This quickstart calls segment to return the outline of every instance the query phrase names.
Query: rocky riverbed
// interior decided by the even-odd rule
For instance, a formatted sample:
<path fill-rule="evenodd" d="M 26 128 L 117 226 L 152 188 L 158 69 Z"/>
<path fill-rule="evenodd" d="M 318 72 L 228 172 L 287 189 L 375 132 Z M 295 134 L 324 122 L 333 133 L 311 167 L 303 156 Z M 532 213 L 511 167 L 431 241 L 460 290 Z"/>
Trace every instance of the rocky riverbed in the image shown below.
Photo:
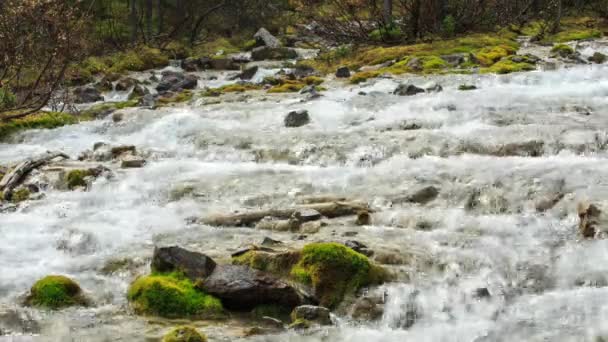
<path fill-rule="evenodd" d="M 49 151 L 64 152 L 70 159 L 54 160 L 33 171 L 25 180 L 32 197 L 18 204 L 4 203 L 0 215 L 0 331 L 16 341 L 155 341 L 174 326 L 187 323 L 205 332 L 210 341 L 547 341 L 593 341 L 606 334 L 604 320 L 608 311 L 608 266 L 607 239 L 584 239 L 578 232 L 580 202 L 602 204 L 608 197 L 608 66 L 564 63 L 550 59 L 548 49 L 532 45 L 523 49 L 555 64 L 535 71 L 505 75 L 394 76 L 351 85 L 330 76 L 320 97 L 311 98 L 306 94 L 268 94 L 257 91 L 202 98 L 163 108 L 126 107 L 105 118 L 50 130 L 27 131 L 0 145 L 0 164 L 8 166 Z M 126 296 L 128 287 L 139 275 L 148 274 L 155 247 L 178 246 L 210 257 L 219 265 L 232 264 L 231 255 L 247 248 L 265 246 L 277 252 L 298 250 L 315 242 L 336 242 L 357 250 L 392 274 L 385 284 L 364 287 L 332 309 L 333 325 L 284 330 L 238 310 L 218 320 L 169 319 L 136 315 Z M 34 282 L 49 274 L 66 275 L 77 281 L 92 304 L 53 312 L 21 305 Z M 357 208 L 342 215 L 303 213 L 312 222 L 290 222 L 294 210 L 311 203 L 357 203 Z M 225 85 L 237 72 L 197 72 L 196 89 Z M 269 212 L 281 217 L 286 209 L 285 217 L 251 221 L 217 220 L 242 213 Z M 607 49 L 601 41 L 579 46 L 582 58 Z M 430 90 L 405 97 L 394 93 L 400 83 Z M 261 67 L 255 77 L 275 74 L 279 69 Z M 114 91 L 103 95 L 123 101 L 128 94 Z"/>

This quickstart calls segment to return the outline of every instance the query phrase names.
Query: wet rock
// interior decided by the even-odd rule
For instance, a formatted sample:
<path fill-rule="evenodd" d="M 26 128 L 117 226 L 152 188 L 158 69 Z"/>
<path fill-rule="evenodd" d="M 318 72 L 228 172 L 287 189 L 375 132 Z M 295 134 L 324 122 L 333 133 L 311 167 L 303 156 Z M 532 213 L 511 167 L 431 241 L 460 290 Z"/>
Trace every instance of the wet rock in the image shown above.
<path fill-rule="evenodd" d="M 304 330 L 308 329 L 312 327 L 312 323 L 306 320 L 301 319 L 293 322 L 289 325 L 289 329 L 298 330 Z"/>
<path fill-rule="evenodd" d="M 282 242 L 265 236 L 261 244 L 263 246 L 267 246 L 271 247 L 280 245 L 284 244 Z"/>
<path fill-rule="evenodd" d="M 490 298 L 492 296 L 487 288 L 477 288 L 474 292 L 473 297 L 474 297 L 478 299 Z"/>
<path fill-rule="evenodd" d="M 385 250 L 383 251 L 379 251 L 375 253 L 374 260 L 380 264 L 389 265 L 403 265 L 408 263 L 409 259 L 404 255 L 398 251 Z"/>
<path fill-rule="evenodd" d="M 299 231 L 302 224 L 302 221 L 296 216 L 286 219 L 279 219 L 272 217 L 265 217 L 255 225 L 256 229 L 264 230 L 281 231 L 281 232 L 290 231 L 292 232 Z"/>
<path fill-rule="evenodd" d="M 138 82 L 138 81 L 132 78 L 126 77 L 128 78 L 123 78 L 118 81 L 115 86 L 115 90 L 118 91 L 126 91 L 135 86 Z"/>
<path fill-rule="evenodd" d="M 465 62 L 465 60 L 466 54 L 452 54 L 448 55 L 443 55 L 439 57 L 442 59 L 453 67 L 459 66 L 460 65 Z"/>
<path fill-rule="evenodd" d="M 540 264 L 519 263 L 516 266 L 518 276 L 516 284 L 516 289 L 528 291 L 532 293 L 542 293 L 547 290 L 553 288 L 555 284 L 555 280 L 551 275 L 549 266 Z"/>
<path fill-rule="evenodd" d="M 246 69 L 236 76 L 236 78 L 238 78 L 242 80 L 251 80 L 255 75 L 258 71 L 259 67 L 258 66 L 254 66 Z"/>
<path fill-rule="evenodd" d="M 302 304 L 302 298 L 296 289 L 290 285 L 268 273 L 252 269 L 246 266 L 234 265 L 222 265 L 216 267 L 212 274 L 201 284 L 199 284 L 202 290 L 221 299 L 224 305 L 235 310 L 249 310 L 261 304 L 276 304 L 288 307 L 294 307 Z"/>
<path fill-rule="evenodd" d="M 357 300 L 350 310 L 350 316 L 356 320 L 365 321 L 375 321 L 381 319 L 384 313 L 384 302 L 382 296 L 365 296 L 358 299 Z"/>
<path fill-rule="evenodd" d="M 403 197 L 400 197 L 393 199 L 392 203 L 400 203 L 407 202 L 412 203 L 425 204 L 430 202 L 437 198 L 438 194 L 439 194 L 439 190 L 433 186 L 422 186 L 412 190 L 411 193 Z"/>
<path fill-rule="evenodd" d="M 190 251 L 177 246 L 155 248 L 152 258 L 151 267 L 152 272 L 169 273 L 177 271 L 182 273 L 194 282 L 201 279 L 206 279 L 214 271 L 216 264 L 214 260 L 204 254 Z"/>
<path fill-rule="evenodd" d="M 307 110 L 296 110 L 298 111 L 293 111 L 287 114 L 287 115 L 284 120 L 284 123 L 285 127 L 293 127 L 291 128 L 300 127 L 306 125 L 310 123 L 310 119 L 309 114 Z"/>
<path fill-rule="evenodd" d="M 309 222 L 306 222 L 301 224 L 299 230 L 301 233 L 306 234 L 314 234 L 318 233 L 323 226 L 326 226 L 326 223 L 321 221 L 313 221 Z"/>
<path fill-rule="evenodd" d="M 500 146 L 497 151 L 493 154 L 497 156 L 514 156 L 537 157 L 541 157 L 544 153 L 544 141 L 531 140 L 533 141 L 511 143 Z"/>
<path fill-rule="evenodd" d="M 594 238 L 605 224 L 605 219 L 601 209 L 594 204 L 586 202 L 580 202 L 577 206 L 577 211 L 579 218 L 578 230 L 580 235 L 585 238 Z"/>
<path fill-rule="evenodd" d="M 415 72 L 422 71 L 423 69 L 422 61 L 418 58 L 417 57 L 413 57 L 406 63 L 407 68 Z"/>
<path fill-rule="evenodd" d="M 182 68 L 186 71 L 191 72 L 207 69 L 211 67 L 210 63 L 210 59 L 206 57 L 198 58 L 191 57 L 184 59 L 181 64 Z"/>
<path fill-rule="evenodd" d="M 307 209 L 301 209 L 296 212 L 297 216 L 301 222 L 306 222 L 318 220 L 322 218 L 322 215 L 317 210 L 309 208 L 305 208 Z"/>
<path fill-rule="evenodd" d="M 338 68 L 335 75 L 338 78 L 349 78 L 351 75 L 350 71 L 348 67 L 343 66 Z"/>
<path fill-rule="evenodd" d="M 344 242 L 345 246 L 359 253 L 369 257 L 373 255 L 375 253 L 370 249 L 364 244 L 358 241 L 354 240 L 348 240 Z"/>
<path fill-rule="evenodd" d="M 146 162 L 143 158 L 135 156 L 131 156 L 124 158 L 121 162 L 121 168 L 140 168 L 144 166 Z"/>
<path fill-rule="evenodd" d="M 164 93 L 170 91 L 177 92 L 181 91 L 185 89 L 193 89 L 197 87 L 198 83 L 198 78 L 193 75 L 184 75 L 183 73 L 175 72 L 170 72 L 164 71 L 162 78 L 156 88 L 159 93 Z"/>
<path fill-rule="evenodd" d="M 123 121 L 124 117 L 124 113 L 113 113 L 111 117 L 113 122 L 116 123 Z"/>
<path fill-rule="evenodd" d="M 357 217 L 355 223 L 355 224 L 359 226 L 370 225 L 371 223 L 371 216 L 369 212 L 367 211 L 359 211 L 361 212 L 357 213 Z"/>
<path fill-rule="evenodd" d="M 414 85 L 410 84 L 401 84 L 394 90 L 393 94 L 401 96 L 412 96 L 420 93 L 424 93 L 426 91 L 425 90 Z"/>
<path fill-rule="evenodd" d="M 87 232 L 70 229 L 63 233 L 57 242 L 57 249 L 73 255 L 86 255 L 95 253 L 99 249 L 99 244 L 97 240 L 93 234 Z"/>
<path fill-rule="evenodd" d="M 321 325 L 331 325 L 330 310 L 324 307 L 308 305 L 305 305 L 296 307 L 292 312 L 291 317 L 292 321 L 304 320 Z"/>
<path fill-rule="evenodd" d="M 559 193 L 548 196 L 547 198 L 543 198 L 536 202 L 535 207 L 536 211 L 539 212 L 543 212 L 547 211 L 551 209 L 565 196 L 564 193 Z"/>
<path fill-rule="evenodd" d="M 293 74 L 297 79 L 304 78 L 310 76 L 316 75 L 317 71 L 312 67 L 308 65 L 304 64 L 297 64 L 294 69 Z"/>
<path fill-rule="evenodd" d="M 595 52 L 592 56 L 588 58 L 589 61 L 598 64 L 602 64 L 607 61 L 607 56 L 604 54 L 599 52 Z"/>
<path fill-rule="evenodd" d="M 466 91 L 475 90 L 478 88 L 475 85 L 463 84 L 458 87 L 458 90 L 462 91 Z"/>
<path fill-rule="evenodd" d="M 120 156 L 128 154 L 128 155 L 132 155 L 136 154 L 136 147 L 133 145 L 119 145 L 121 146 L 116 146 L 111 148 L 110 150 L 112 158 L 117 158 Z M 94 151 L 102 150 L 103 145 L 98 145 L 96 149 L 94 145 Z"/>
<path fill-rule="evenodd" d="M 74 103 L 89 103 L 94 102 L 103 101 L 104 99 L 99 90 L 94 87 L 90 86 L 83 87 L 79 87 L 73 90 L 73 95 L 75 96 Z"/>
<path fill-rule="evenodd" d="M 294 59 L 298 57 L 298 55 L 295 49 L 283 47 L 272 48 L 272 47 L 263 46 L 252 49 L 252 59 L 256 61 L 265 60 L 273 60 Z"/>
<path fill-rule="evenodd" d="M 434 82 L 425 86 L 425 91 L 427 92 L 431 92 L 438 93 L 442 91 L 443 91 L 443 87 L 437 83 Z"/>
<path fill-rule="evenodd" d="M 218 70 L 240 70 L 240 66 L 236 63 L 230 58 L 213 58 L 209 60 L 209 65 L 211 69 Z"/>
<path fill-rule="evenodd" d="M 106 92 L 111 91 L 113 90 L 113 86 L 112 82 L 109 78 L 105 77 L 95 84 L 95 88 L 99 90 L 101 92 Z"/>
<path fill-rule="evenodd" d="M 255 33 L 254 38 L 258 46 L 264 46 L 272 48 L 278 48 L 282 46 L 281 42 L 266 29 L 265 28 L 261 28 Z"/>
<path fill-rule="evenodd" d="M 129 99 L 131 100 L 142 97 L 151 93 L 150 92 L 145 86 L 141 85 L 138 84 L 133 87 L 133 89 L 129 95 Z"/>
<path fill-rule="evenodd" d="M 197 331 L 194 327 L 188 326 L 181 326 L 173 329 L 166 334 L 160 342 L 207 342 L 206 336 Z"/>
<path fill-rule="evenodd" d="M 138 106 L 147 107 L 153 109 L 156 107 L 156 100 L 155 96 L 151 94 L 147 94 L 140 99 L 138 103 Z"/>

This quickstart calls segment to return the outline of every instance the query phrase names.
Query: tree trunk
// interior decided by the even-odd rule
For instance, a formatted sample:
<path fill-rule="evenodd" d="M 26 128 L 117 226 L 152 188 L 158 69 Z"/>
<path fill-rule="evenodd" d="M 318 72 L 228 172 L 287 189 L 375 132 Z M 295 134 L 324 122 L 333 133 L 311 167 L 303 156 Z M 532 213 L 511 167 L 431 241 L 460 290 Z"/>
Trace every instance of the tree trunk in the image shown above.
<path fill-rule="evenodd" d="M 419 24 L 420 20 L 421 2 L 420 0 L 414 0 L 412 7 L 410 20 L 411 30 L 411 39 L 417 39 L 419 36 Z"/>
<path fill-rule="evenodd" d="M 131 29 L 131 40 L 133 44 L 135 44 L 137 40 L 137 29 L 138 31 L 137 22 L 137 15 L 136 0 L 129 0 L 129 18 Z"/>
<path fill-rule="evenodd" d="M 392 14 L 393 8 L 393 0 L 384 0 L 383 9 L 383 14 L 384 24 L 388 26 L 392 24 L 393 20 Z"/>
<path fill-rule="evenodd" d="M 157 26 L 158 24 L 157 31 L 157 35 L 159 36 L 161 35 L 163 31 L 163 27 L 164 15 L 162 5 L 162 0 L 156 0 L 157 10 L 157 21 L 158 19 Z"/>
<path fill-rule="evenodd" d="M 552 33 L 554 33 L 554 34 L 558 32 L 560 28 L 560 24 L 562 15 L 562 0 L 553 0 L 554 2 L 553 6 L 555 7 L 555 16 L 552 28 Z"/>
<path fill-rule="evenodd" d="M 145 0 L 145 14 L 146 34 L 146 38 L 149 42 L 151 40 L 153 35 L 152 26 L 153 3 L 153 0 Z"/>

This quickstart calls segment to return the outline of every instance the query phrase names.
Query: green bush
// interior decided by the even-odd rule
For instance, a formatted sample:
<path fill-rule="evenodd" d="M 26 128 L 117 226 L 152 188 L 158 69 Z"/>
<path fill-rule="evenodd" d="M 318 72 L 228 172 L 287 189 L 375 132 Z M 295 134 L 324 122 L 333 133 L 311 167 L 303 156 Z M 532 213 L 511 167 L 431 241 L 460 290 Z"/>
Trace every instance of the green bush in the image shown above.
<path fill-rule="evenodd" d="M 452 15 L 448 15 L 443 19 L 441 28 L 442 32 L 445 37 L 452 37 L 455 35 L 456 31 L 456 24 L 457 24 L 455 19 Z"/>
<path fill-rule="evenodd" d="M 403 33 L 400 28 L 394 25 L 391 26 L 379 28 L 372 31 L 368 36 L 371 40 L 379 42 L 392 42 L 399 41 L 403 37 Z"/>

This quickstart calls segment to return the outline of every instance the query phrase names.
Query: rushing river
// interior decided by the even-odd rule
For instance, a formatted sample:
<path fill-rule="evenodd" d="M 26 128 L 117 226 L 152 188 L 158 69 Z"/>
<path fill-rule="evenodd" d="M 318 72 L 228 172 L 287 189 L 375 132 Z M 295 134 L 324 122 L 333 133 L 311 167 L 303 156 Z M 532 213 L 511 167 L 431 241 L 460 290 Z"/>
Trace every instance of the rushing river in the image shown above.
<path fill-rule="evenodd" d="M 419 85 L 433 80 L 443 86 L 443 92 L 404 97 L 389 94 L 403 78 L 383 79 L 357 87 L 330 80 L 322 98 L 300 103 L 301 95 L 254 95 L 237 102 L 205 105 L 199 103 L 155 110 L 127 109 L 124 121 L 115 124 L 110 118 L 52 130 L 25 132 L 10 144 L 0 144 L 0 164 L 4 165 L 50 150 L 61 150 L 74 158 L 97 142 L 137 145 L 149 161 L 144 168 L 121 170 L 114 165 L 112 179 L 98 179 L 88 192 L 46 191 L 43 199 L 30 202 L 19 210 L 0 214 L 0 327 L 23 331 L 26 336 L 7 338 L 16 341 L 141 341 L 160 336 L 170 323 L 131 315 L 124 293 L 136 274 L 146 273 L 154 245 L 176 245 L 208 254 L 219 262 L 229 262 L 229 253 L 269 236 L 295 247 L 312 241 L 356 239 L 380 254 L 393 253 L 400 261 L 390 267 L 399 279 L 367 294 L 386 297 L 382 318 L 373 322 L 352 319 L 347 309 L 336 313 L 337 326 L 308 332 L 242 337 L 242 320 L 196 323 L 214 341 L 346 341 L 351 342 L 446 341 L 594 341 L 596 336 L 608 333 L 608 240 L 580 241 L 576 233 L 576 204 L 580 199 L 608 199 L 608 66 L 579 66 L 563 69 L 502 76 L 456 75 L 428 79 L 408 78 Z M 373 225 L 358 227 L 349 219 L 339 220 L 308 236 L 243 228 L 216 228 L 190 223 L 189 218 L 220 212 L 291 205 L 301 196 L 329 194 L 365 200 L 374 207 Z M 19 306 L 20 298 L 36 280 L 48 274 L 66 274 L 77 280 L 97 304 L 92 308 L 73 308 L 53 314 Z M 440 190 L 437 198 L 424 206 L 394 200 L 416 188 L 431 185 Z M 284 128 L 283 119 L 287 112 L 307 108 L 312 124 L 298 128 Z M 108 261 L 127 258 L 133 264 L 130 270 L 109 275 L 99 271 Z M 535 210 L 541 200 L 563 194 L 557 205 L 543 212 Z M 187 185 L 190 195 L 176 198 L 173 194 Z M 458 91 L 460 84 L 475 84 L 478 90 Z M 357 232 L 355 237 L 345 237 L 345 232 Z"/>

